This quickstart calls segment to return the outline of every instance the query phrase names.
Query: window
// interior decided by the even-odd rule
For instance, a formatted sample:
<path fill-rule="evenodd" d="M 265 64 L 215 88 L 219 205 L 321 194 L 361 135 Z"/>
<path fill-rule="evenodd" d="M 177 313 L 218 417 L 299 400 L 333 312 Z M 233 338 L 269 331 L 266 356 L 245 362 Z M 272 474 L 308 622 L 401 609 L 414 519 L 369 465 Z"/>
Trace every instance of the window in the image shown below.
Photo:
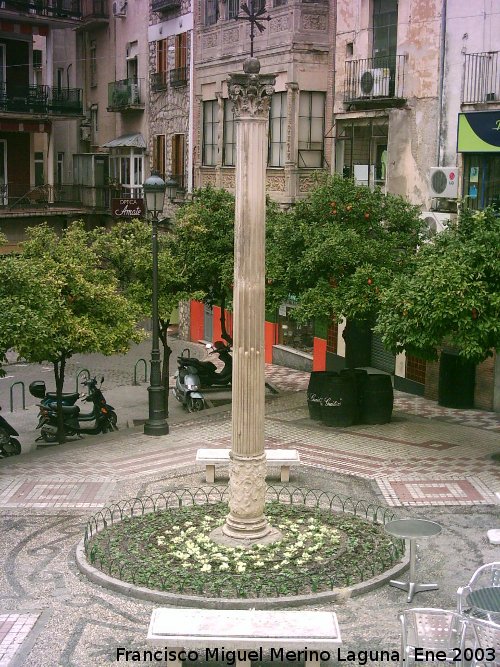
<path fill-rule="evenodd" d="M 42 68 L 42 50 L 38 49 L 33 49 L 32 63 L 34 69 L 38 69 Z"/>
<path fill-rule="evenodd" d="M 277 322 L 278 336 L 278 344 L 287 346 L 308 353 L 312 353 L 314 341 L 313 322 L 298 322 L 291 314 L 296 305 L 291 303 L 286 303 L 279 307 Z"/>
<path fill-rule="evenodd" d="M 219 16 L 218 4 L 218 0 L 205 0 L 205 26 L 213 25 L 217 23 Z"/>
<path fill-rule="evenodd" d="M 203 103 L 203 133 L 202 162 L 203 165 L 212 166 L 216 164 L 217 160 L 218 123 L 218 104 L 217 100 L 209 101 Z"/>
<path fill-rule="evenodd" d="M 95 41 L 91 41 L 90 46 L 90 86 L 94 88 L 97 84 L 97 49 Z"/>
<path fill-rule="evenodd" d="M 157 40 L 156 45 L 157 54 L 156 71 L 159 72 L 166 72 L 168 68 L 167 64 L 168 44 L 167 39 Z"/>
<path fill-rule="evenodd" d="M 283 92 L 274 94 L 271 99 L 269 126 L 269 142 L 268 165 L 275 167 L 284 167 L 286 149 L 286 116 L 287 94 Z"/>
<path fill-rule="evenodd" d="M 233 19 L 238 16 L 240 7 L 239 6 L 239 0 L 228 0 L 228 19 Z"/>
<path fill-rule="evenodd" d="M 377 186 L 384 188 L 386 183 L 387 171 L 388 119 L 371 119 L 365 122 L 358 120 L 358 122 L 350 121 L 345 122 L 339 121 L 337 127 L 337 135 L 335 165 L 335 171 L 347 178 L 354 178 L 356 183 L 360 185 L 365 185 L 371 188 Z"/>
<path fill-rule="evenodd" d="M 132 198 L 142 197 L 142 191 L 143 175 L 144 171 L 143 164 L 144 159 L 143 152 L 138 152 L 137 149 L 126 147 L 110 149 L 110 179 L 121 184 L 121 197 Z"/>
<path fill-rule="evenodd" d="M 57 152 L 57 166 L 56 179 L 57 185 L 61 186 L 64 181 L 64 152 Z"/>
<path fill-rule="evenodd" d="M 158 171 L 164 180 L 166 176 L 166 138 L 164 134 L 154 136 L 153 153 L 153 169 Z"/>
<path fill-rule="evenodd" d="M 170 83 L 175 87 L 186 85 L 188 77 L 187 68 L 187 33 L 185 32 L 175 36 L 175 53 L 174 62 L 175 66 L 170 75 Z"/>
<path fill-rule="evenodd" d="M 299 100 L 299 122 L 298 141 L 299 157 L 298 164 L 299 168 L 321 168 L 323 164 L 324 138 L 325 106 L 325 93 L 321 92 L 301 92 Z"/>
<path fill-rule="evenodd" d="M 34 152 L 34 175 L 35 183 L 34 181 L 35 187 L 40 186 L 44 184 L 44 156 L 43 152 Z"/>
<path fill-rule="evenodd" d="M 172 136 L 172 148 L 171 165 L 172 175 L 181 190 L 184 188 L 184 183 L 185 175 L 184 166 L 185 162 L 184 158 L 185 146 L 185 139 L 184 134 L 176 134 Z"/>
<path fill-rule="evenodd" d="M 398 0 L 373 0 L 373 54 L 374 58 L 380 57 L 384 59 L 388 57 L 396 55 L 397 45 Z M 386 59 L 379 65 L 374 61 L 374 67 L 380 66 L 387 67 Z"/>
<path fill-rule="evenodd" d="M 64 85 L 64 68 L 57 68 L 56 75 L 57 86 L 57 90 L 60 91 L 63 89 Z"/>
<path fill-rule="evenodd" d="M 90 124 L 92 136 L 92 143 L 97 145 L 98 121 L 98 104 L 92 104 L 90 110 L 90 120 L 91 120 Z"/>
<path fill-rule="evenodd" d="M 464 154 L 464 163 L 463 194 L 467 207 L 476 210 L 481 210 L 488 206 L 493 206 L 500 212 L 500 155 L 480 153 Z"/>
<path fill-rule="evenodd" d="M 232 101 L 228 99 L 224 99 L 224 119 L 223 136 L 224 140 L 223 147 L 223 165 L 228 166 L 235 166 L 236 150 L 236 127 Z"/>
<path fill-rule="evenodd" d="M 327 340 L 326 351 L 332 353 L 337 353 L 338 341 L 338 322 L 332 320 L 327 330 Z"/>

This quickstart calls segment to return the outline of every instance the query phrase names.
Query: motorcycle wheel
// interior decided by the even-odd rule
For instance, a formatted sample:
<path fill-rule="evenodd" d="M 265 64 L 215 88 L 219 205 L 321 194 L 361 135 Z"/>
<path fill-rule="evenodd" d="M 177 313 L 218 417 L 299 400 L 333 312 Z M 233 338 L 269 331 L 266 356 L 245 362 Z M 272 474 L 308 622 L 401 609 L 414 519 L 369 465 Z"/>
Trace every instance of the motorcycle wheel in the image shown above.
<path fill-rule="evenodd" d="M 14 438 L 10 438 L 9 442 L 2 447 L 2 453 L 4 457 L 7 457 L 21 454 L 21 446 L 18 440 Z"/>
<path fill-rule="evenodd" d="M 114 430 L 116 431 L 118 430 L 117 421 L 117 417 L 116 413 L 112 412 L 109 412 L 107 419 L 107 421 L 109 426 L 109 430 L 110 432 Z"/>
<path fill-rule="evenodd" d="M 197 412 L 203 410 L 204 406 L 204 400 L 199 398 L 194 398 L 189 397 L 186 406 L 189 413 Z"/>

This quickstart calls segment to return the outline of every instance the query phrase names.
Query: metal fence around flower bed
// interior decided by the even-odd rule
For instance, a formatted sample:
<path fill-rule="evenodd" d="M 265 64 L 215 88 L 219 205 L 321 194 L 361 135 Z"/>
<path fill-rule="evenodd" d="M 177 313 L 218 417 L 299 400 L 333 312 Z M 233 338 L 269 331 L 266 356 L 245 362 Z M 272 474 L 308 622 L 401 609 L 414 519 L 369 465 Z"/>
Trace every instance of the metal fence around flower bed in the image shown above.
<path fill-rule="evenodd" d="M 140 566 L 140 562 L 124 562 L 122 557 L 113 557 L 111 540 L 108 540 L 109 551 L 105 557 L 98 557 L 92 542 L 100 532 L 125 520 L 196 505 L 201 506 L 227 503 L 229 495 L 227 486 L 209 486 L 192 489 L 180 489 L 122 501 L 100 510 L 89 519 L 86 526 L 84 540 L 84 550 L 89 563 L 109 576 L 140 586 L 173 592 L 172 584 L 175 580 L 175 592 L 205 596 L 246 598 L 244 597 L 278 597 L 303 594 L 305 588 L 312 593 L 322 590 L 349 587 L 382 574 L 399 562 L 404 554 L 404 540 L 390 539 L 389 548 L 373 562 L 364 561 L 354 567 L 351 562 L 348 567 L 337 566 L 326 572 L 292 574 L 280 572 L 252 572 L 250 591 L 248 575 L 229 573 L 215 578 L 204 573 L 183 570 L 169 565 L 164 574 L 155 573 L 150 576 Z M 390 509 L 367 501 L 320 490 L 269 486 L 266 493 L 266 500 L 284 505 L 329 511 L 336 515 L 343 514 L 355 516 L 381 526 L 396 517 Z M 154 579 L 154 585 L 148 585 Z"/>

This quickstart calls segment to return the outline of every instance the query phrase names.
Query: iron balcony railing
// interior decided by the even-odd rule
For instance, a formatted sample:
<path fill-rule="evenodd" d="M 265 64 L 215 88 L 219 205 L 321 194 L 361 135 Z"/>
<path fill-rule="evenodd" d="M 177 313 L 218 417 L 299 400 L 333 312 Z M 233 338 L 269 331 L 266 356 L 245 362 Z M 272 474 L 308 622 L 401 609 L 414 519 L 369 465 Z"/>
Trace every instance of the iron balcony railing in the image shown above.
<path fill-rule="evenodd" d="M 0 185 L 0 213 L 13 210 L 19 211 L 26 210 L 35 210 L 53 208 L 76 208 L 110 210 L 111 199 L 114 194 L 108 186 L 88 186 L 77 184 L 64 184 L 50 185 L 46 184 L 35 186 L 25 183 L 16 182 Z"/>
<path fill-rule="evenodd" d="M 1 7 L 3 9 L 49 17 L 54 18 L 58 18 L 79 20 L 81 17 L 81 9 L 80 0 L 3 0 Z"/>
<path fill-rule="evenodd" d="M 81 6 L 82 18 L 83 20 L 96 19 L 109 19 L 109 11 L 108 4 L 107 0 L 81 0 Z"/>
<path fill-rule="evenodd" d="M 188 80 L 188 67 L 178 67 L 170 71 L 170 83 L 172 87 L 180 87 L 186 85 Z"/>
<path fill-rule="evenodd" d="M 469 104 L 500 101 L 500 72 L 499 51 L 493 52 L 485 52 L 481 53 L 465 54 L 464 67 L 464 76 L 463 103 L 471 103 Z"/>
<path fill-rule="evenodd" d="M 163 72 L 158 72 L 151 74 L 151 86 L 152 90 L 156 92 L 166 90 L 168 86 L 168 82 L 169 76 L 167 71 L 161 71 Z"/>
<path fill-rule="evenodd" d="M 401 55 L 368 58 L 359 60 L 346 61 L 346 71 L 344 91 L 344 102 L 349 104 L 356 103 L 371 102 L 375 104 L 380 103 L 384 100 L 397 99 L 404 99 L 405 56 Z"/>
<path fill-rule="evenodd" d="M 181 0 L 152 0 L 151 7 L 152 11 L 159 12 L 166 12 L 170 11 L 175 10 L 181 7 Z"/>
<path fill-rule="evenodd" d="M 125 79 L 108 83 L 108 110 L 113 111 L 122 111 L 130 109 L 139 109 L 144 108 L 144 98 L 142 93 L 143 87 L 143 79 L 137 79 Z"/>
<path fill-rule="evenodd" d="M 50 87 L 45 85 L 13 85 L 4 82 L 0 84 L 0 111 L 4 112 L 19 113 L 72 115 L 83 115 L 83 104 L 82 89 Z"/>

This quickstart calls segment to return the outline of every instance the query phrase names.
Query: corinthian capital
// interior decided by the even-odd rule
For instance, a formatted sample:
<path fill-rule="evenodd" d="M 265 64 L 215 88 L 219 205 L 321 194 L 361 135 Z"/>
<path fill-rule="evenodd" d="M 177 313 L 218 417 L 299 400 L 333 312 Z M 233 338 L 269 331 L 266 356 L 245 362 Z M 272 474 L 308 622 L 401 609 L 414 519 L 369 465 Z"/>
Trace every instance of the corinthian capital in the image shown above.
<path fill-rule="evenodd" d="M 252 67 L 246 67 L 244 73 L 235 73 L 230 75 L 228 87 L 228 94 L 233 103 L 234 112 L 236 117 L 246 116 L 267 118 L 269 111 L 270 100 L 274 92 L 275 76 L 267 74 L 262 76 L 258 71 L 251 71 Z"/>

